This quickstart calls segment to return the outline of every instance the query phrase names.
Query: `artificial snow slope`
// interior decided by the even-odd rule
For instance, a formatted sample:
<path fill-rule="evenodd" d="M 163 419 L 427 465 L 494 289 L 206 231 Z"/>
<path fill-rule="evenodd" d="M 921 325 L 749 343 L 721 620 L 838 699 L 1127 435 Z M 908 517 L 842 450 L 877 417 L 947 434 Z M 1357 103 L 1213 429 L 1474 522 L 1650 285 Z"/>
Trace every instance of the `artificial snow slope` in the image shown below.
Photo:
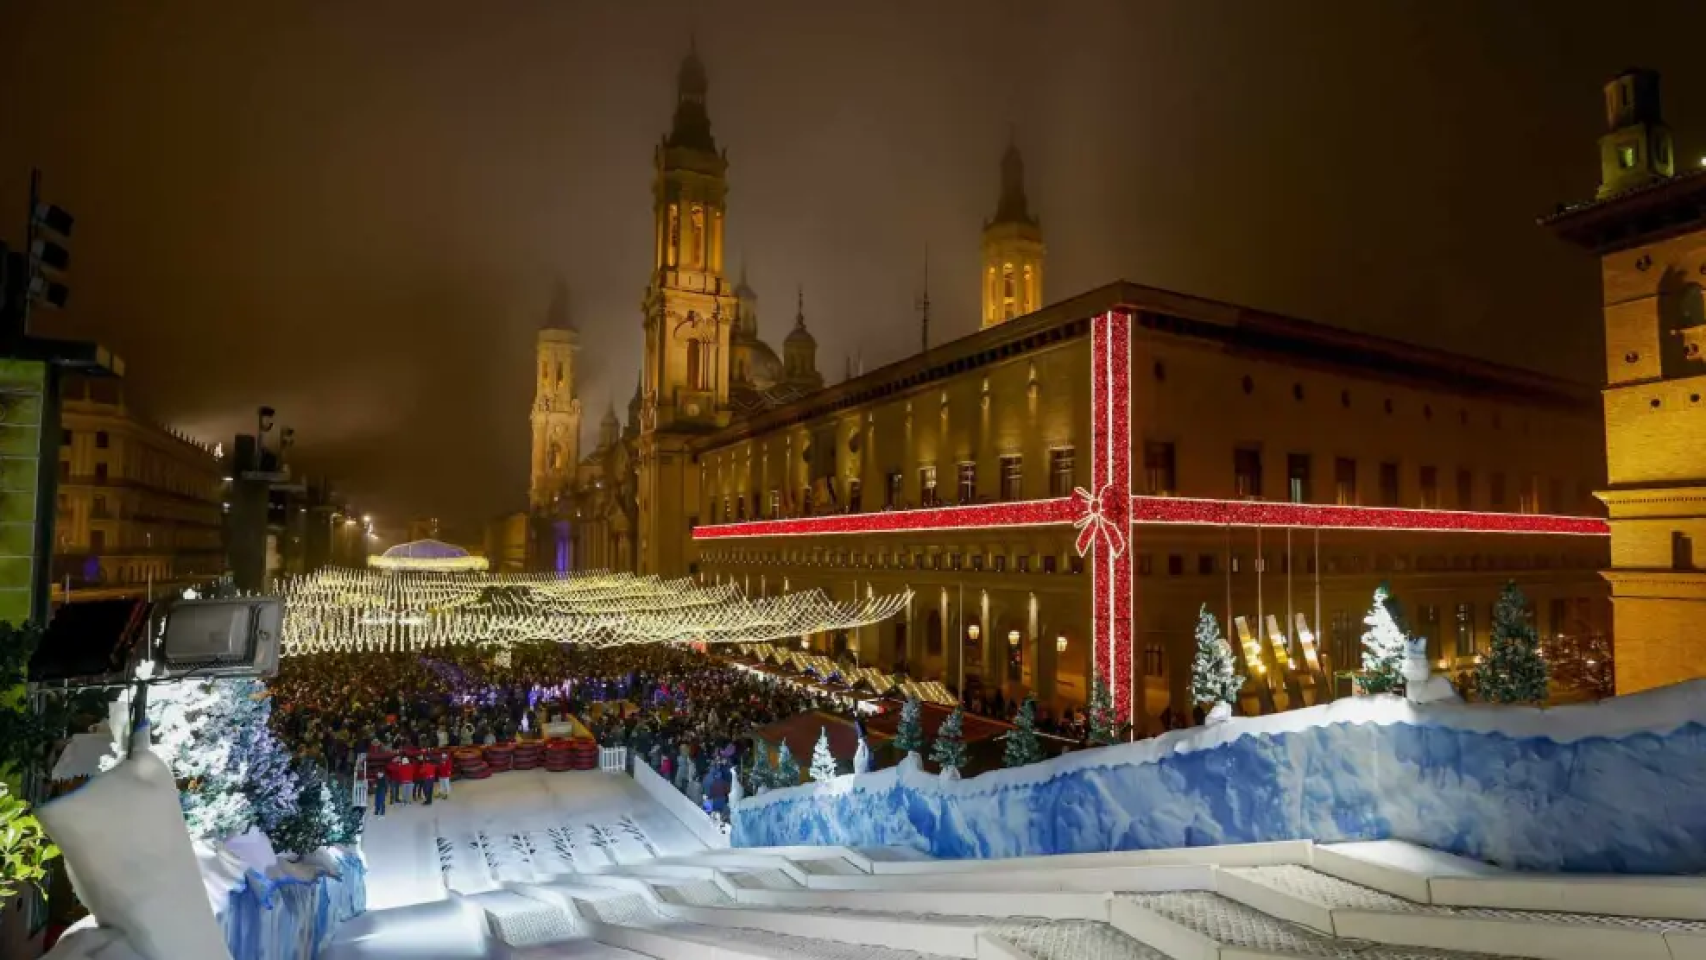
<path fill-rule="evenodd" d="M 1706 957 L 1706 879 L 1517 874 L 1399 842 L 1329 845 L 1295 842 L 996 860 L 933 860 L 886 849 L 808 847 L 714 850 L 608 867 L 377 914 L 352 922 L 328 960 L 391 960 L 405 956 L 448 960 L 943 960 L 1189 960 L 1323 957 L 1365 960 L 1467 960 L 1500 956 L 1550 960 L 1671 960 Z"/>
<path fill-rule="evenodd" d="M 1397 697 L 1361 697 L 1265 717 L 1242 719 L 958 781 L 945 781 L 912 765 L 764 794 L 734 805 L 734 845 L 821 844 L 906 847 L 944 858 L 983 858 L 1165 848 L 1298 839 L 1329 841 L 1400 839 L 1518 869 L 1581 872 L 1706 873 L 1706 680 L 1609 700 L 1547 709 L 1449 703 L 1418 705 Z"/>

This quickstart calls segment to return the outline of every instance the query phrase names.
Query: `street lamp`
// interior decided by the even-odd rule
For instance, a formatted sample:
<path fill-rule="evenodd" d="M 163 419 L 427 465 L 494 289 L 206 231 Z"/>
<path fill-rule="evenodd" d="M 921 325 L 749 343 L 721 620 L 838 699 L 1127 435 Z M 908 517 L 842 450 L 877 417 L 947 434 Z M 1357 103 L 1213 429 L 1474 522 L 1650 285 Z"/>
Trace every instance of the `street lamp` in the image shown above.
<path fill-rule="evenodd" d="M 1011 648 L 1016 648 L 1020 645 L 1021 635 L 1020 630 L 1014 629 L 1008 633 L 1008 643 Z"/>
<path fill-rule="evenodd" d="M 981 634 L 980 626 L 974 623 L 968 626 L 967 631 L 968 639 L 974 642 L 979 641 Z"/>
<path fill-rule="evenodd" d="M 1063 634 L 1056 637 L 1056 645 L 1057 654 L 1064 654 L 1068 648 L 1068 638 Z"/>

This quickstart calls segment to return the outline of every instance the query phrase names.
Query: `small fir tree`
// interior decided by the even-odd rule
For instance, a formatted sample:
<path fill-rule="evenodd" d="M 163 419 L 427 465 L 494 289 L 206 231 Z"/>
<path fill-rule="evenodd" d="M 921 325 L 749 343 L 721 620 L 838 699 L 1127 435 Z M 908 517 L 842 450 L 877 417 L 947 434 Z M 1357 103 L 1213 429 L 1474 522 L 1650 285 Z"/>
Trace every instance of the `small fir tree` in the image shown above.
<path fill-rule="evenodd" d="M 365 809 L 354 804 L 352 786 L 348 779 L 338 776 L 331 776 L 327 782 L 334 813 L 334 826 L 327 839 L 329 844 L 350 845 L 358 842 L 362 832 Z"/>
<path fill-rule="evenodd" d="M 914 754 L 921 753 L 925 746 L 921 717 L 921 708 L 919 700 L 915 697 L 911 697 L 903 705 L 895 739 L 897 749 Z"/>
<path fill-rule="evenodd" d="M 783 743 L 780 748 L 772 784 L 773 788 L 784 788 L 799 785 L 801 773 L 798 764 L 793 756 L 787 744 Z"/>
<path fill-rule="evenodd" d="M 963 710 L 957 706 L 938 729 L 931 751 L 930 759 L 938 765 L 943 776 L 955 779 L 959 777 L 959 769 L 964 766 L 966 761 L 965 746 L 963 740 Z"/>
<path fill-rule="evenodd" d="M 1362 693 L 1372 694 L 1400 692 L 1403 685 L 1402 667 L 1406 654 L 1407 637 L 1399 623 L 1395 602 L 1391 598 L 1388 586 L 1383 582 L 1374 592 L 1372 605 L 1364 621 L 1368 629 L 1362 636 L 1362 671 L 1358 678 L 1358 685 Z"/>
<path fill-rule="evenodd" d="M 1217 703 L 1235 704 L 1245 681 L 1244 677 L 1235 673 L 1233 655 L 1229 644 L 1221 634 L 1217 621 L 1203 604 L 1200 610 L 1196 633 L 1196 651 L 1192 672 L 1192 700 L 1209 710 Z"/>
<path fill-rule="evenodd" d="M 1035 698 L 1027 697 L 1021 706 L 1014 720 L 1015 729 L 1006 736 L 1003 760 L 1004 767 L 1011 768 L 1035 763 L 1044 759 L 1044 753 L 1034 727 Z"/>
<path fill-rule="evenodd" d="M 1538 633 L 1530 621 L 1526 598 L 1514 582 L 1508 582 L 1494 608 L 1489 650 L 1476 670 L 1478 689 L 1482 698 L 1490 702 L 1540 704 L 1548 697 L 1549 675 L 1547 662 L 1541 655 Z"/>
<path fill-rule="evenodd" d="M 277 849 L 301 857 L 326 846 L 341 827 L 342 819 L 335 807 L 335 801 L 322 769 L 310 762 L 301 762 L 296 765 L 295 774 L 301 789 L 296 809 L 267 835 Z"/>
<path fill-rule="evenodd" d="M 812 780 L 818 782 L 826 782 L 833 779 L 837 774 L 837 762 L 831 750 L 826 727 L 820 727 L 820 736 L 815 745 L 810 770 Z"/>
<path fill-rule="evenodd" d="M 1097 676 L 1093 684 L 1090 700 L 1087 706 L 1088 722 L 1087 740 L 1091 746 L 1104 746 L 1111 745 L 1119 741 L 1121 734 L 1113 706 L 1111 693 L 1104 677 Z"/>

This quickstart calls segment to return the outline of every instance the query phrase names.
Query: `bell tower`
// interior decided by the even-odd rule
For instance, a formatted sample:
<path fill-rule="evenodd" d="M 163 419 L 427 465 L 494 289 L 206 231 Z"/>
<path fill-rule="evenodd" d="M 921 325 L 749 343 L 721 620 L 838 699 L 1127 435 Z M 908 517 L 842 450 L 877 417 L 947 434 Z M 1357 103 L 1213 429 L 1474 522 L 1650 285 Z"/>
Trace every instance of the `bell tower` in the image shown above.
<path fill-rule="evenodd" d="M 982 234 L 982 326 L 986 328 L 1038 310 L 1043 304 L 1042 289 L 1045 252 L 1039 220 L 1030 213 L 1025 189 L 1023 160 L 1015 143 L 1010 141 L 1001 162 L 1001 191 L 995 216 L 985 223 Z"/>
<path fill-rule="evenodd" d="M 555 287 L 545 326 L 539 330 L 536 340 L 536 390 L 531 412 L 532 446 L 529 501 L 535 512 L 546 511 L 572 486 L 579 459 L 581 408 L 575 384 L 575 370 L 578 351 L 578 332 L 569 320 L 566 285 L 560 282 Z"/>
<path fill-rule="evenodd" d="M 640 439 L 637 452 L 639 525 L 638 568 L 640 573 L 679 577 L 687 572 L 688 532 L 697 498 L 698 471 L 688 461 L 687 441 L 695 434 L 725 426 L 733 416 L 730 400 L 730 338 L 738 313 L 738 297 L 724 270 L 727 158 L 716 145 L 707 108 L 708 75 L 693 45 L 677 71 L 677 99 L 671 129 L 654 151 L 654 265 L 643 303 L 645 351 L 641 388 Z"/>
<path fill-rule="evenodd" d="M 1607 132 L 1600 137 L 1599 145 L 1602 180 L 1597 196 L 1602 199 L 1675 175 L 1672 134 L 1661 117 L 1659 75 L 1653 70 L 1635 69 L 1626 71 L 1606 83 L 1604 89 Z"/>

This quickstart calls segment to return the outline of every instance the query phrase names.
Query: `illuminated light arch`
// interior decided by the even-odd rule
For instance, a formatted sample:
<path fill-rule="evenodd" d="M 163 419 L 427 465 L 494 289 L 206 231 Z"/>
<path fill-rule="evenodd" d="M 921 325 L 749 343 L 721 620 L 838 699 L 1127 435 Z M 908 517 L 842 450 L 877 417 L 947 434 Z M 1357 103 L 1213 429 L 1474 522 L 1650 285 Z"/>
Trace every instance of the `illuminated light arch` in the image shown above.
<path fill-rule="evenodd" d="M 1079 489 L 1070 497 L 1025 501 L 695 526 L 692 537 L 701 540 L 871 534 L 1062 525 L 1078 528 L 1077 551 L 1091 560 L 1095 671 L 1108 682 L 1118 715 L 1135 723 L 1132 665 L 1132 571 L 1128 546 L 1133 525 L 1160 524 L 1323 529 L 1399 532 L 1606 536 L 1610 526 L 1602 519 L 1581 517 L 1143 496 L 1130 493 L 1130 314 L 1112 310 L 1091 319 L 1092 416 L 1090 473 L 1093 490 Z"/>

